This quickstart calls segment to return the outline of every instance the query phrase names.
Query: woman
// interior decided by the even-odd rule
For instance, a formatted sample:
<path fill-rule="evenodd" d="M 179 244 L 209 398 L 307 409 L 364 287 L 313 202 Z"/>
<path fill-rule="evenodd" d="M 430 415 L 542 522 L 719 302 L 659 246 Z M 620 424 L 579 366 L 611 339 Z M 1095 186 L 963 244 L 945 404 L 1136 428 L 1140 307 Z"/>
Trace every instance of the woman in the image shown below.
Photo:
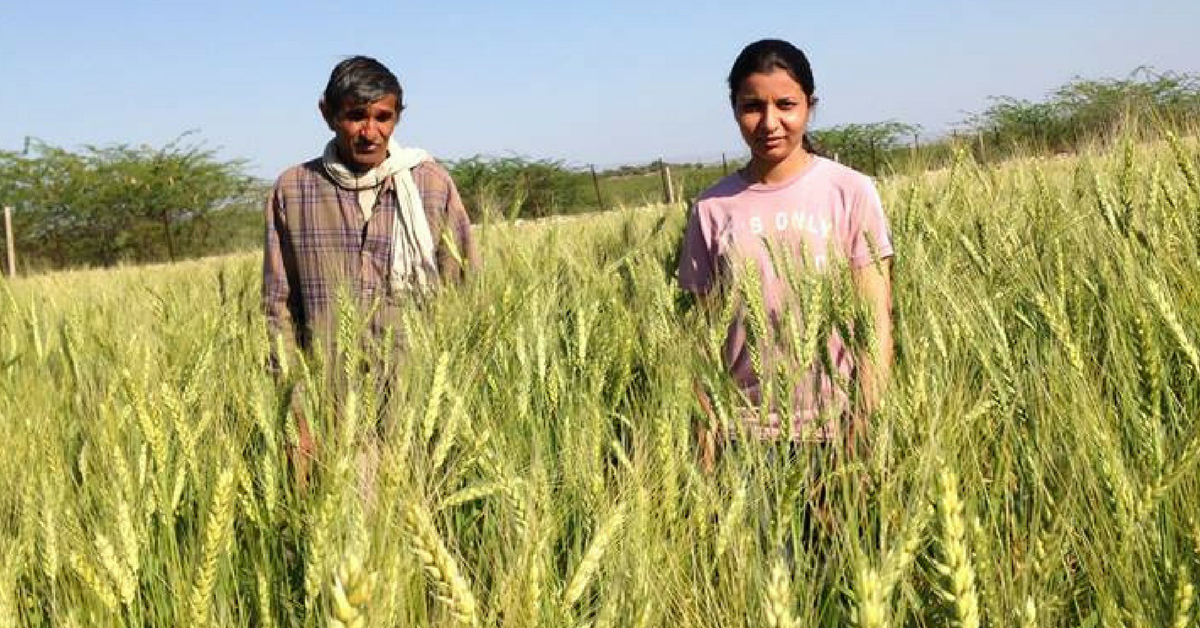
<path fill-rule="evenodd" d="M 746 46 L 736 60 L 728 78 L 733 115 L 751 155 L 748 166 L 703 192 L 691 211 L 681 248 L 678 275 L 681 286 L 706 301 L 718 290 L 735 285 L 754 288 L 728 330 L 723 352 L 726 364 L 747 401 L 746 428 L 760 438 L 846 442 L 852 450 L 863 420 L 876 408 L 892 362 L 890 261 L 894 251 L 879 197 L 869 177 L 815 154 L 806 132 L 815 99 L 812 70 L 804 53 L 784 40 L 762 40 Z M 839 268 L 847 268 L 874 338 L 856 351 L 836 330 L 827 333 L 826 356 L 816 355 L 796 368 L 791 398 L 781 403 L 778 395 L 764 401 L 765 381 L 796 353 L 785 348 L 783 338 L 797 338 L 804 322 L 797 310 L 807 295 L 796 294 L 796 274 L 813 281 L 831 281 Z"/>

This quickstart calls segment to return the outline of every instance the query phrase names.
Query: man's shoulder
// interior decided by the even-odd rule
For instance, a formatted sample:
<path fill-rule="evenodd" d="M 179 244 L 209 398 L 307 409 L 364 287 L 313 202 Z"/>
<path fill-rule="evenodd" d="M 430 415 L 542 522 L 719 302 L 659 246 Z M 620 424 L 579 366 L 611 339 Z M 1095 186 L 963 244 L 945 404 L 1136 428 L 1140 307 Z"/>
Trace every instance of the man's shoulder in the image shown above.
<path fill-rule="evenodd" d="M 283 171 L 277 178 L 274 185 L 276 190 L 286 192 L 299 189 L 304 186 L 325 178 L 320 158 L 318 157 L 292 166 Z"/>
<path fill-rule="evenodd" d="M 450 186 L 453 182 L 452 177 L 448 169 L 439 162 L 431 158 L 420 163 L 413 168 L 413 173 L 414 179 L 422 180 L 446 187 Z"/>

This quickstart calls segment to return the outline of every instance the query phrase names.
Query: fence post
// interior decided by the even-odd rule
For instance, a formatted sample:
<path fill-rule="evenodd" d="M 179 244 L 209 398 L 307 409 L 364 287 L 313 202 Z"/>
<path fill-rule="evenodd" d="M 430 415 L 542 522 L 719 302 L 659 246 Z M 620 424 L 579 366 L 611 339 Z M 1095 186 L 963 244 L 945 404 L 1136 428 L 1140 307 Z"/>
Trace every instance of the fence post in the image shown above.
<path fill-rule="evenodd" d="M 674 183 L 669 166 L 664 166 L 664 171 L 667 183 L 667 203 L 672 204 L 676 201 L 676 193 Z"/>
<path fill-rule="evenodd" d="M 11 215 L 12 209 L 8 206 L 4 206 L 4 220 L 6 239 L 7 263 L 9 278 L 15 278 L 16 276 L 14 236 L 12 226 Z"/>
<path fill-rule="evenodd" d="M 725 153 L 723 151 L 722 156 L 722 168 L 723 176 L 728 176 L 728 167 Z"/>
<path fill-rule="evenodd" d="M 590 165 L 591 176 L 595 192 L 597 205 L 602 212 L 606 209 L 603 202 L 596 172 L 594 165 Z"/>
<path fill-rule="evenodd" d="M 666 165 L 664 160 L 660 158 L 659 163 L 661 179 L 662 180 L 664 203 L 669 204 L 674 203 L 674 192 L 669 169 Z"/>

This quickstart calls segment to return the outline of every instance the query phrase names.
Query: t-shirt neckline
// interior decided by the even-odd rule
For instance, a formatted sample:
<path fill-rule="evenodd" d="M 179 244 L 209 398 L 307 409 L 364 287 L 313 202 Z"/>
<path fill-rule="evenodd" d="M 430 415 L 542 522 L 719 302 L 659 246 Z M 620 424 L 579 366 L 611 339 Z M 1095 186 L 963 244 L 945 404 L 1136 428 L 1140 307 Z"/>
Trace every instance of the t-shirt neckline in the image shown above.
<path fill-rule="evenodd" d="M 766 192 L 775 191 L 790 187 L 804 178 L 814 170 L 819 162 L 824 158 L 814 154 L 809 162 L 797 173 L 790 178 L 782 182 L 773 184 L 767 183 L 759 183 L 749 180 L 742 170 L 737 170 L 737 175 L 746 186 L 746 190 L 753 191 Z"/>

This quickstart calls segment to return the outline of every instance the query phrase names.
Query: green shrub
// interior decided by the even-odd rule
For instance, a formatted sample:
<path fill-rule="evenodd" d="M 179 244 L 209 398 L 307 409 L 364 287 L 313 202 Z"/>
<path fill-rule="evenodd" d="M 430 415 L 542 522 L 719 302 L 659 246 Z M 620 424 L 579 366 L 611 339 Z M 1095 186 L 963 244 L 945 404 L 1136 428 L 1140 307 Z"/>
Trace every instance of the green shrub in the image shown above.
<path fill-rule="evenodd" d="M 215 252 L 244 220 L 236 219 L 261 203 L 262 187 L 243 172 L 244 162 L 217 160 L 214 150 L 185 142 L 186 134 L 160 148 L 119 146 L 102 148 L 88 146 L 77 152 L 34 141 L 30 154 L 0 151 L 0 203 L 14 207 L 14 235 L 25 264 L 60 266 L 87 264 L 108 265 L 126 261 L 141 262 L 172 260 Z"/>
<path fill-rule="evenodd" d="M 589 175 L 569 170 L 562 161 L 545 159 L 537 160 L 521 156 L 493 157 L 477 155 L 470 158 L 454 162 L 450 166 L 451 173 L 473 220 L 478 222 L 490 214 L 497 214 L 512 218 L 537 218 L 578 209 L 588 201 Z"/>

